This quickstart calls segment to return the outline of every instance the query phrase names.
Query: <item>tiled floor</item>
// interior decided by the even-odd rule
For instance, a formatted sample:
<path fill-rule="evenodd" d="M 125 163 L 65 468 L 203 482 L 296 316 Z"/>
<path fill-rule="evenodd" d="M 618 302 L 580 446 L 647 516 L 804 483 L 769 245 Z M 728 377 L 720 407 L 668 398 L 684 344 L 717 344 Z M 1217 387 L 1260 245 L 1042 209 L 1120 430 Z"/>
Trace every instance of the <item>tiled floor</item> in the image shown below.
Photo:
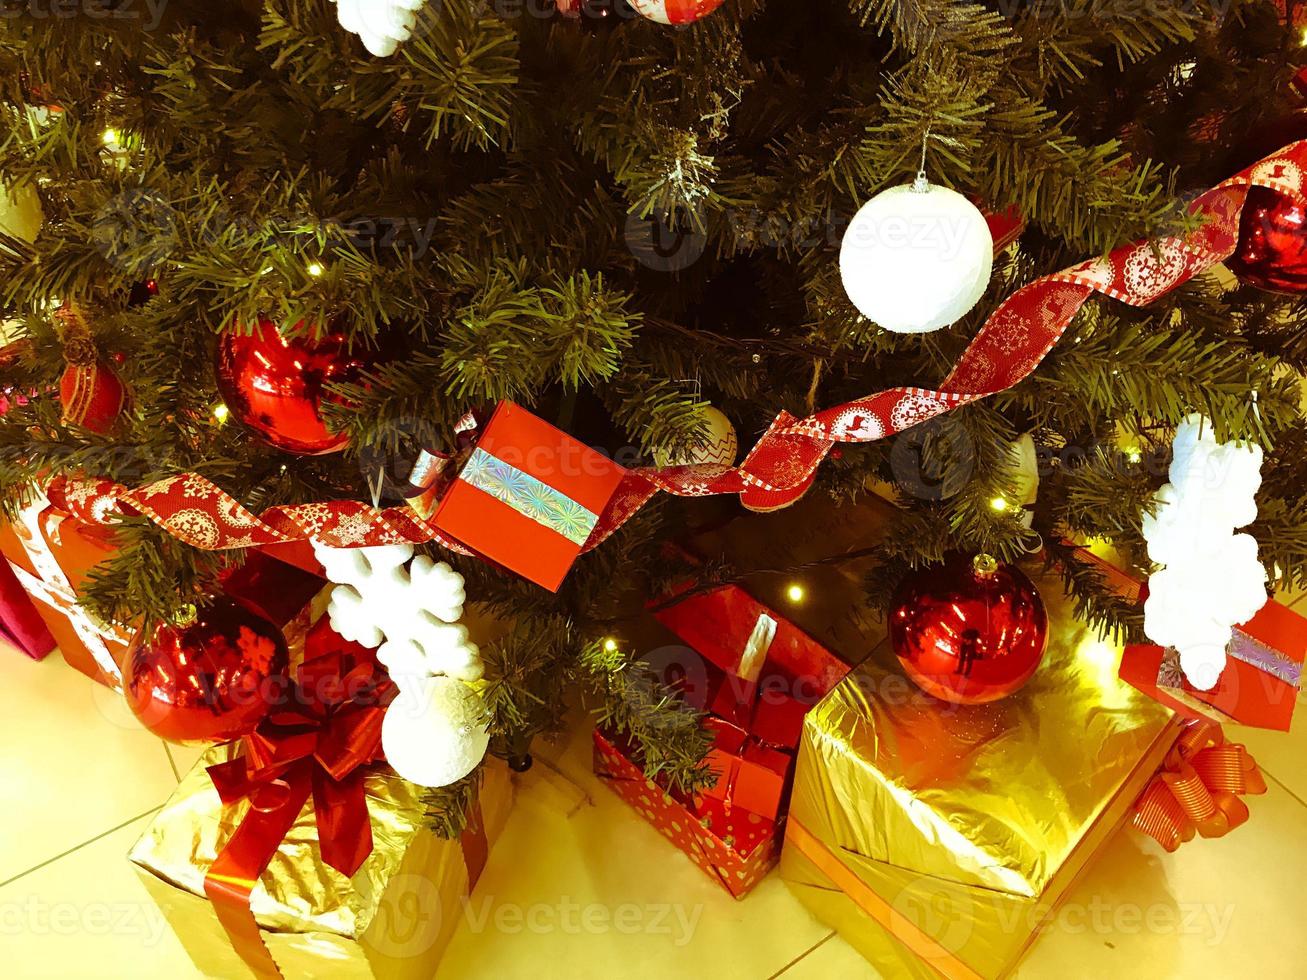
<path fill-rule="evenodd" d="M 437 980 L 608 980 L 694 976 L 735 980 L 856 980 L 877 975 L 851 948 L 808 915 L 775 874 L 742 903 L 730 899 L 590 775 L 588 734 L 579 721 L 566 742 L 548 750 L 519 784 L 518 804 L 441 967 Z M 198 975 L 123 857 L 195 753 L 168 749 L 135 727 L 111 696 L 66 667 L 57 656 L 35 664 L 6 651 L 0 657 L 0 708 L 5 737 L 0 753 L 0 940 L 6 977 L 184 979 Z M 1285 736 L 1236 729 L 1229 734 L 1252 745 L 1271 782 L 1269 794 L 1251 800 L 1254 822 L 1222 840 L 1193 842 L 1172 856 L 1130 832 L 1118 835 L 1019 970 L 1022 979 L 1257 977 L 1262 980 L 1303 976 L 1307 944 L 1297 903 L 1307 878 L 1307 708 L 1302 708 L 1295 731 Z"/>

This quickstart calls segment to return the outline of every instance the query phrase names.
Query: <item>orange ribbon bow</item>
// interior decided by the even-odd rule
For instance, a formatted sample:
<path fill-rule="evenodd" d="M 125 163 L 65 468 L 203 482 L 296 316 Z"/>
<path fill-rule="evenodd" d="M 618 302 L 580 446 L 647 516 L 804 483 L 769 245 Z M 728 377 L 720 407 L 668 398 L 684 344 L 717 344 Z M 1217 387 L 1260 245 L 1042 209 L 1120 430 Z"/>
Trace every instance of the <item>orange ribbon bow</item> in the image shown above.
<path fill-rule="evenodd" d="M 249 798 L 251 808 L 210 867 L 203 886 L 231 942 L 257 977 L 280 978 L 281 974 L 264 943 L 250 907 L 250 895 L 311 794 L 323 861 L 351 878 L 371 852 L 373 843 L 364 787 L 364 766 L 381 758 L 380 736 L 385 707 L 395 694 L 393 684 L 377 664 L 374 651 L 342 640 L 322 619 L 310 630 L 305 642 L 304 660 L 292 689 L 295 702 L 287 709 L 274 711 L 243 744 L 244 754 L 208 770 L 225 805 Z"/>
<path fill-rule="evenodd" d="M 1220 724 L 1203 719 L 1190 723 L 1167 756 L 1162 768 L 1152 780 L 1136 804 L 1132 824 L 1155 839 L 1170 853 L 1197 834 L 1206 838 L 1221 837 L 1247 820 L 1250 812 L 1240 796 L 1266 793 L 1265 781 L 1255 761 L 1242 744 L 1226 743 Z"/>

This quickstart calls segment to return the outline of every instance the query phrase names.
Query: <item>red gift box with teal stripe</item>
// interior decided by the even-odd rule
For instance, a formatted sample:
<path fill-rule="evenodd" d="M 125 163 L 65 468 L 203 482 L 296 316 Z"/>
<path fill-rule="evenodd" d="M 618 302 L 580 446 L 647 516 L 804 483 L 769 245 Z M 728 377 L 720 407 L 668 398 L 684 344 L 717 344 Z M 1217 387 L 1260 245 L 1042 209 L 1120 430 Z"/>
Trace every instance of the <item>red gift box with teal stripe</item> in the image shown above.
<path fill-rule="evenodd" d="M 436 528 L 476 553 L 556 592 L 626 473 L 624 468 L 514 403 L 502 401 L 479 435 L 465 463 L 440 499 L 430 519 Z"/>

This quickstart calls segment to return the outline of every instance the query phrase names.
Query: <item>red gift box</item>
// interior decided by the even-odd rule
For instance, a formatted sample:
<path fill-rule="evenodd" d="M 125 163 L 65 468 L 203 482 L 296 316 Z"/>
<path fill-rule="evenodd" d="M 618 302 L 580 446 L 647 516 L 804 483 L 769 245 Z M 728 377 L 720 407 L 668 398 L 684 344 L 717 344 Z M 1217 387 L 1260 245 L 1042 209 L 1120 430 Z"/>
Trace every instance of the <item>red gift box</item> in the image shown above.
<path fill-rule="evenodd" d="M 440 500 L 431 519 L 434 526 L 469 549 L 555 592 L 559 587 L 624 476 L 625 469 L 513 403 L 501 402 L 477 440 L 473 451 Z"/>
<path fill-rule="evenodd" d="M 14 572 L 6 561 L 0 559 L 0 645 L 7 645 L 37 661 L 43 658 L 56 646 L 55 641 Z"/>
<path fill-rule="evenodd" d="M 1191 686 L 1180 669 L 1178 655 L 1172 650 L 1149 644 L 1128 646 L 1123 653 L 1118 675 L 1132 686 L 1187 717 L 1225 721 L 1274 730 L 1289 730 L 1301 683 L 1304 660 L 1307 656 L 1307 619 L 1272 599 L 1248 622 L 1236 627 L 1227 651 L 1227 664 L 1215 687 L 1206 691 Z M 1106 575 L 1109 585 L 1126 596 L 1140 596 L 1146 587 L 1098 555 L 1082 548 L 1077 552 Z"/>
<path fill-rule="evenodd" d="M 632 757 L 632 748 L 610 733 L 595 732 L 596 770 L 608 778 L 611 787 L 664 832 L 683 851 L 738 898 L 752 888 L 778 858 L 796 749 L 805 713 L 841 681 L 850 668 L 803 631 L 737 586 L 730 585 L 687 596 L 655 611 L 655 618 L 703 657 L 707 684 L 688 684 L 686 689 L 705 690 L 711 713 L 704 723 L 715 737 L 708 763 L 720 776 L 715 785 L 692 798 L 670 792 L 647 778 Z"/>
<path fill-rule="evenodd" d="M 1227 664 L 1215 687 L 1206 691 L 1192 687 L 1182 673 L 1176 651 L 1154 645 L 1135 645 L 1124 648 L 1119 674 L 1123 680 L 1187 717 L 1226 721 L 1272 730 L 1289 731 L 1301 684 L 1304 659 L 1307 654 L 1307 619 L 1272 599 L 1251 621 L 1235 628 L 1233 638 L 1227 649 Z"/>
<path fill-rule="evenodd" d="M 65 660 L 77 670 L 110 687 L 120 687 L 119 663 L 131 638 L 131 631 L 116 625 L 95 622 L 77 602 L 77 595 L 92 567 L 112 556 L 115 549 L 112 528 L 78 521 L 51 506 L 42 497 L 23 510 L 14 524 L 0 524 L 0 552 L 34 603 Z"/>
<path fill-rule="evenodd" d="M 778 858 L 780 841 L 776 822 L 738 807 L 728 811 L 722 800 L 709 797 L 701 798 L 697 803 L 681 794 L 673 794 L 646 777 L 641 767 L 631 760 L 631 747 L 614 736 L 595 730 L 595 770 L 613 790 L 650 822 L 707 874 L 717 880 L 736 898 L 742 897 L 763 878 Z"/>
<path fill-rule="evenodd" d="M 702 799 L 696 801 L 699 806 L 703 806 L 703 799 L 714 799 L 721 801 L 725 813 L 730 814 L 737 808 L 747 813 L 756 814 L 775 822 L 779 817 L 784 803 L 790 772 L 794 761 L 793 756 L 779 750 L 762 745 L 747 742 L 733 752 L 714 747 L 707 758 L 711 768 L 719 774 L 718 783 L 703 792 Z"/>
<path fill-rule="evenodd" d="M 121 685 L 120 665 L 135 633 L 128 625 L 97 623 L 77 601 L 92 568 L 114 556 L 116 546 L 113 527 L 79 521 L 40 497 L 20 513 L 18 521 L 0 525 L 0 552 L 5 572 L 13 575 L 34 606 L 51 639 L 46 651 L 56 645 L 71 667 L 114 689 Z M 279 554 L 276 561 L 251 550 L 245 563 L 233 572 L 226 583 L 228 590 L 254 604 L 281 626 L 323 585 L 323 579 L 288 563 L 287 556 Z"/>

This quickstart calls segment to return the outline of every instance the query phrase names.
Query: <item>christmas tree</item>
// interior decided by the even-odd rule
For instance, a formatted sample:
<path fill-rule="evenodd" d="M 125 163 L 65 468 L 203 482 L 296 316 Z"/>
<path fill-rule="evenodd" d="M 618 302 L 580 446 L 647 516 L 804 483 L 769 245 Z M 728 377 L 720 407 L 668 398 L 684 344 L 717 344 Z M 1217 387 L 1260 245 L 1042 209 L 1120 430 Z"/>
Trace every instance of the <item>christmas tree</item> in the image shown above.
<path fill-rule="evenodd" d="M 0 498 L 11 516 L 52 476 L 97 477 L 130 487 L 197 472 L 250 509 L 341 500 L 397 504 L 420 451 L 454 452 L 457 424 L 469 409 L 511 399 L 627 465 L 685 460 L 729 418 L 746 450 L 783 410 L 799 418 L 891 385 L 937 386 L 987 317 L 1022 285 L 1130 242 L 1186 233 L 1199 225 L 1186 202 L 1286 142 L 1301 35 L 1265 0 L 988 4 L 949 0 L 743 0 L 674 6 L 703 16 L 676 26 L 638 15 L 624 0 L 428 1 L 389 57 L 369 53 L 329 0 L 179 0 L 157 7 L 97 0 L 60 17 L 26 9 L 0 25 L 5 133 L 0 172 L 8 197 L 1 252 L 7 329 L 26 338 L 3 365 L 5 389 L 31 395 L 0 420 Z M 814 492 L 855 501 L 873 485 L 894 485 L 902 506 L 867 591 L 881 601 L 906 570 L 958 550 L 1011 560 L 1044 546 L 1088 621 L 1138 636 L 1142 614 L 1074 559 L 1069 541 L 1102 537 L 1145 566 L 1141 519 L 1164 476 L 1173 428 L 1194 411 L 1209 416 L 1220 439 L 1255 439 L 1267 452 L 1255 534 L 1277 587 L 1307 585 L 1307 474 L 1297 386 L 1307 360 L 1302 300 L 1205 274 L 1140 307 L 1093 299 L 1029 379 L 888 439 L 845 445 L 819 468 Z M 524 760 L 534 737 L 555 732 L 575 687 L 640 746 L 646 767 L 685 787 L 708 781 L 698 720 L 620 641 L 622 621 L 684 570 L 664 550 L 702 518 L 697 501 L 662 494 L 576 565 L 556 595 L 474 558 L 424 546 L 467 576 L 467 592 L 514 623 L 485 657 L 492 752 Z M 875 193 L 911 181 L 918 169 L 995 214 L 1025 221 L 1017 243 L 999 252 L 981 302 L 949 329 L 905 337 L 860 316 L 842 286 L 837 252 L 848 219 Z M 146 625 L 177 619 L 241 553 L 193 548 L 142 515 L 118 521 L 119 553 L 98 569 L 82 600 L 102 618 Z M 325 443 L 298 444 L 297 421 L 247 425 L 220 392 L 214 360 L 263 322 L 286 337 L 331 338 Z M 1029 433 L 1043 463 L 1032 524 L 1015 443 Z M 432 810 L 456 821 L 472 779 L 432 795 Z M 57 391 L 69 371 L 96 396 L 75 411 Z M 735 571 L 716 565 L 694 574 L 723 582 Z"/>

